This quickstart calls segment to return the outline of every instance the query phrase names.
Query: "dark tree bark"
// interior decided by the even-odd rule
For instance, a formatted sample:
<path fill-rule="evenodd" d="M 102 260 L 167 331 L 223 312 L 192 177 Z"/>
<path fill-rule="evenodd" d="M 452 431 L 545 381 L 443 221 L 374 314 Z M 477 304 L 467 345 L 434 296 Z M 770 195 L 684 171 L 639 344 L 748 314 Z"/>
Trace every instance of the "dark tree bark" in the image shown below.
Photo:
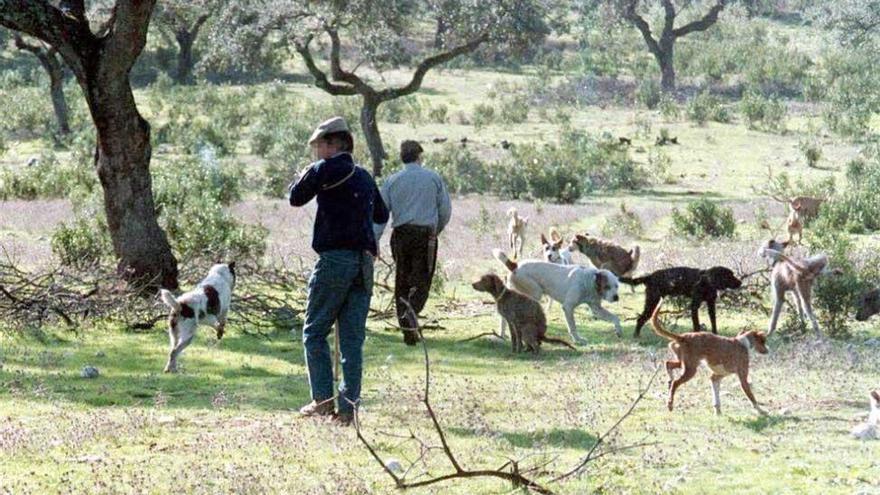
<path fill-rule="evenodd" d="M 117 271 L 128 281 L 177 289 L 177 264 L 165 234 L 159 226 L 156 218 L 149 168 L 151 153 L 149 125 L 138 112 L 129 81 L 129 71 L 145 45 L 150 17 L 156 0 L 117 0 L 110 20 L 94 34 L 84 16 L 83 0 L 64 1 L 57 9 L 44 0 L 0 0 L 0 25 L 42 40 L 57 50 L 73 73 L 82 89 L 97 131 L 96 167 L 103 190 L 106 215 L 115 253 L 119 261 Z"/>
<path fill-rule="evenodd" d="M 677 39 L 693 32 L 704 31 L 717 22 L 719 13 L 725 8 L 727 0 L 718 0 L 702 18 L 678 28 L 673 27 L 678 14 L 672 0 L 661 0 L 664 10 L 664 23 L 659 40 L 655 38 L 647 21 L 636 12 L 641 0 L 629 0 L 624 4 L 622 17 L 639 30 L 649 50 L 655 58 L 661 70 L 661 86 L 664 92 L 674 91 L 676 84 L 676 79 L 674 65 L 674 46 Z"/>
<path fill-rule="evenodd" d="M 310 47 L 312 36 L 307 37 L 305 41 L 295 45 L 297 51 L 303 58 L 309 71 L 315 79 L 316 86 L 333 95 L 362 95 L 362 105 L 360 122 L 371 157 L 374 176 L 381 176 L 384 161 L 387 157 L 378 127 L 377 116 L 378 108 L 382 103 L 414 93 L 420 89 L 425 76 L 430 69 L 447 62 L 460 55 L 471 52 L 489 39 L 488 33 L 483 33 L 467 43 L 452 48 L 424 59 L 418 64 L 409 82 L 403 86 L 376 90 L 353 72 L 342 69 L 340 57 L 341 45 L 338 31 L 332 26 L 323 27 L 331 39 L 330 58 L 330 72 L 333 82 L 328 77 L 315 63 Z"/>
<path fill-rule="evenodd" d="M 193 51 L 193 46 L 201 28 L 210 16 L 209 12 L 196 19 L 192 26 L 181 25 L 174 29 L 174 38 L 178 45 L 177 66 L 175 76 L 175 81 L 179 84 L 189 85 L 193 83 L 193 79 L 192 75 L 195 62 Z"/>
<path fill-rule="evenodd" d="M 27 43 L 20 35 L 16 34 L 14 36 L 16 48 L 30 52 L 36 56 L 49 76 L 50 80 L 50 93 L 59 133 L 62 137 L 70 133 L 69 120 L 69 111 L 63 90 L 64 74 L 64 69 L 62 63 L 58 58 L 57 50 L 51 47 L 48 47 Z"/>

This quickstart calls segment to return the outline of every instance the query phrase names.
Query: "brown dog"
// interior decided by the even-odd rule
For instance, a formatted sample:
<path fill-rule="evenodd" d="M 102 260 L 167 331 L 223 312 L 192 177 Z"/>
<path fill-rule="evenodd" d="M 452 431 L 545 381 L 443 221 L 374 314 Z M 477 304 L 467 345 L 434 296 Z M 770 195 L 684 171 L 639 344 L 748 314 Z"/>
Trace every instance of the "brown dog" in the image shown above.
<path fill-rule="evenodd" d="M 571 252 L 577 251 L 587 256 L 595 267 L 601 269 L 607 269 L 619 277 L 628 275 L 635 271 L 638 265 L 640 257 L 640 249 L 637 245 L 628 251 L 622 247 L 607 241 L 589 235 L 589 233 L 575 235 L 568 248 Z"/>
<path fill-rule="evenodd" d="M 749 360 L 749 350 L 754 349 L 757 353 L 767 354 L 765 333 L 754 330 L 740 333 L 736 338 L 725 337 L 703 332 L 686 333 L 678 335 L 664 329 L 659 319 L 660 303 L 655 309 L 651 320 L 654 331 L 660 336 L 670 340 L 669 348 L 678 360 L 666 360 L 666 367 L 669 378 L 669 395 L 667 403 L 668 410 L 672 411 L 675 392 L 679 386 L 688 381 L 694 376 L 701 362 L 705 362 L 712 372 L 711 380 L 713 391 L 715 414 L 721 413 L 719 392 L 721 380 L 727 375 L 737 374 L 742 388 L 754 407 L 762 414 L 766 414 L 754 397 L 748 382 Z M 683 373 L 678 379 L 674 379 L 673 369 L 684 367 Z"/>
<path fill-rule="evenodd" d="M 542 342 L 548 342 L 557 343 L 575 349 L 572 345 L 560 339 L 551 338 L 546 336 L 546 318 L 539 302 L 517 291 L 507 288 L 501 278 L 494 274 L 486 274 L 471 285 L 475 290 L 489 293 L 496 302 L 497 311 L 507 322 L 511 330 L 512 351 L 516 353 L 525 350 L 537 353 Z"/>
<path fill-rule="evenodd" d="M 861 296 L 857 304 L 857 312 L 854 318 L 858 321 L 866 321 L 873 315 L 880 313 L 880 289 L 872 289 Z"/>

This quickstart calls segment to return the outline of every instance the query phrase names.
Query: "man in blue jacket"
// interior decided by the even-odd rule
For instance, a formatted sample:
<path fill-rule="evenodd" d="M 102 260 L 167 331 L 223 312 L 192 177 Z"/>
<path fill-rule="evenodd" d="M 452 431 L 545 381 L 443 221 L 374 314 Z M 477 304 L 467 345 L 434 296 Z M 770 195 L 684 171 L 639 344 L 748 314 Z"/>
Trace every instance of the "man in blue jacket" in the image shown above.
<path fill-rule="evenodd" d="M 339 322 L 339 344 L 343 374 L 335 416 L 339 423 L 348 425 L 353 417 L 353 409 L 360 399 L 363 345 L 365 338 L 365 326 L 372 293 L 373 277 L 373 260 L 378 253 L 373 224 L 388 222 L 389 213 L 371 175 L 352 161 L 353 137 L 342 117 L 335 117 L 318 125 L 309 142 L 318 161 L 311 164 L 289 188 L 289 201 L 292 206 L 303 206 L 316 197 L 318 209 L 314 224 L 312 247 L 320 256 L 310 278 L 303 337 L 312 401 L 299 411 L 306 416 L 334 416 L 332 363 L 327 337 L 335 320 Z"/>

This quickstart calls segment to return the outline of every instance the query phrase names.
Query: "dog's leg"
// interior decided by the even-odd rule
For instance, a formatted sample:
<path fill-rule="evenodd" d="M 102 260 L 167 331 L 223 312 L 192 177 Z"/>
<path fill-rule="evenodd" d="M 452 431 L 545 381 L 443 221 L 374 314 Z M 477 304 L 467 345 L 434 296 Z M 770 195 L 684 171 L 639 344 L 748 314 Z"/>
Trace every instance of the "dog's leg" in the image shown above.
<path fill-rule="evenodd" d="M 578 333 L 576 323 L 574 317 L 574 311 L 576 304 L 566 301 L 568 302 L 563 303 L 563 309 L 569 333 L 572 340 L 576 343 L 581 345 L 586 344 L 586 340 L 581 337 Z"/>
<path fill-rule="evenodd" d="M 671 388 L 672 384 L 675 379 L 675 374 L 673 370 L 678 369 L 682 367 L 681 361 L 675 360 L 667 360 L 665 364 L 666 369 L 669 379 L 667 384 L 667 388 Z"/>
<path fill-rule="evenodd" d="M 169 364 L 171 367 L 171 372 L 177 372 L 177 359 L 183 351 L 192 341 L 194 337 L 194 330 L 183 330 L 180 335 L 176 346 L 172 350 L 169 356 Z"/>
<path fill-rule="evenodd" d="M 173 350 L 176 348 L 178 337 L 177 333 L 174 328 L 169 328 L 168 333 L 170 342 L 169 357 L 166 365 L 163 372 L 167 373 L 176 372 L 176 355 Z"/>
<path fill-rule="evenodd" d="M 500 336 L 502 339 L 506 338 L 506 333 L 507 323 L 506 319 L 502 316 L 500 318 L 499 330 Z"/>
<path fill-rule="evenodd" d="M 717 298 L 713 297 L 707 300 L 707 308 L 711 325 L 711 327 L 713 334 L 717 334 L 716 311 L 716 299 Z"/>
<path fill-rule="evenodd" d="M 602 307 L 600 303 L 596 302 L 597 303 L 590 303 L 589 306 L 595 316 L 604 320 L 612 322 L 614 324 L 615 330 L 617 337 L 622 337 L 622 330 L 619 319 L 618 317 L 606 309 Z"/>
<path fill-rule="evenodd" d="M 715 411 L 716 416 L 721 414 L 720 399 L 720 383 L 724 376 L 723 375 L 713 374 L 711 377 L 711 382 L 713 394 L 713 404 Z"/>
<path fill-rule="evenodd" d="M 768 413 L 759 406 L 751 390 L 750 385 L 748 381 L 748 370 L 741 370 L 738 374 L 741 386 L 744 392 L 748 398 L 751 402 L 753 406 L 760 414 L 765 415 Z"/>
<path fill-rule="evenodd" d="M 703 301 L 698 297 L 694 297 L 691 302 L 691 314 L 693 326 L 693 331 L 696 332 L 702 331 L 699 322 L 699 309 Z"/>
<path fill-rule="evenodd" d="M 795 301 L 798 313 L 799 319 L 803 320 L 805 316 L 803 300 L 799 291 L 795 291 Z"/>
<path fill-rule="evenodd" d="M 634 332 L 634 337 L 639 337 L 641 329 L 651 316 L 654 310 L 660 301 L 660 296 L 656 294 L 649 288 L 646 292 L 646 296 L 645 305 L 642 313 L 639 315 Z"/>
<path fill-rule="evenodd" d="M 667 403 L 667 407 L 669 411 L 673 410 L 674 395 L 678 387 L 685 383 L 695 376 L 697 369 L 697 365 L 686 363 L 684 365 L 684 372 L 677 380 L 673 381 L 669 391 L 669 397 Z"/>
<path fill-rule="evenodd" d="M 774 292 L 774 304 L 770 321 L 769 323 L 767 337 L 771 336 L 775 330 L 781 313 L 784 301 L 784 292 L 781 292 L 774 287 L 772 289 Z"/>
<path fill-rule="evenodd" d="M 512 345 L 512 352 L 515 354 L 520 353 L 522 349 L 522 336 L 518 327 L 514 324 L 509 322 L 510 330 Z"/>
<path fill-rule="evenodd" d="M 811 301 L 811 286 L 806 283 L 805 282 L 798 292 L 801 298 L 806 313 L 811 322 L 814 331 L 818 338 L 822 336 L 822 335 L 816 318 L 813 309 Z"/>

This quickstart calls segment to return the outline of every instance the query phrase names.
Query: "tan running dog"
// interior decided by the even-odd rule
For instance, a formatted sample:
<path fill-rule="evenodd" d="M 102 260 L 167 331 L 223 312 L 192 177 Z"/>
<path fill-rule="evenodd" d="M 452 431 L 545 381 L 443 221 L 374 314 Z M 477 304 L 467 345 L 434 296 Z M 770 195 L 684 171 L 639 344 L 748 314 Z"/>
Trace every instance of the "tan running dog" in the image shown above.
<path fill-rule="evenodd" d="M 798 237 L 797 244 L 801 243 L 804 225 L 804 221 L 802 215 L 799 210 L 790 207 L 790 213 L 787 220 L 788 240 L 789 243 L 795 242 L 793 238 L 796 233 Z"/>
<path fill-rule="evenodd" d="M 821 335 L 819 325 L 813 311 L 812 302 L 812 288 L 815 281 L 820 275 L 837 272 L 828 268 L 828 256 L 822 254 L 816 255 L 806 258 L 796 258 L 788 256 L 783 253 L 784 249 L 788 247 L 789 242 L 779 242 L 774 239 L 770 239 L 763 244 L 759 251 L 759 255 L 766 257 L 774 263 L 770 278 L 772 295 L 774 300 L 774 304 L 767 334 L 768 338 L 775 331 L 782 309 L 786 292 L 791 291 L 795 293 L 795 299 L 798 312 L 802 319 L 805 313 L 809 319 L 816 334 Z"/>
<path fill-rule="evenodd" d="M 752 330 L 742 332 L 735 338 L 720 336 L 703 332 L 695 332 L 680 334 L 674 334 L 664 329 L 659 319 L 661 302 L 654 311 L 651 321 L 653 329 L 657 335 L 670 340 L 669 348 L 678 360 L 666 360 L 666 369 L 669 376 L 669 395 L 667 403 L 668 410 L 672 412 L 675 393 L 678 387 L 693 378 L 701 362 L 705 362 L 712 372 L 711 379 L 715 412 L 721 414 L 719 391 L 721 380 L 727 375 L 736 374 L 739 378 L 742 389 L 757 411 L 763 414 L 767 414 L 758 404 L 752 392 L 748 381 L 749 363 L 749 352 L 752 348 L 758 353 L 767 354 L 765 333 Z M 678 379 L 674 379 L 673 369 L 684 367 L 683 373 Z"/>
<path fill-rule="evenodd" d="M 640 249 L 637 245 L 628 251 L 622 247 L 607 241 L 589 235 L 589 233 L 575 235 L 569 246 L 569 250 L 580 252 L 589 258 L 592 263 L 596 268 L 609 270 L 619 277 L 628 275 L 634 272 L 638 266 L 640 255 Z"/>
<path fill-rule="evenodd" d="M 546 317 L 539 303 L 525 295 L 506 287 L 501 278 L 494 274 L 486 274 L 471 285 L 475 290 L 489 293 L 496 302 L 497 311 L 508 324 L 511 330 L 512 352 L 516 353 L 525 350 L 538 353 L 542 342 L 548 342 L 560 344 L 576 350 L 572 345 L 562 340 L 546 336 Z"/>
<path fill-rule="evenodd" d="M 506 212 L 510 218 L 507 230 L 508 234 L 509 248 L 512 250 L 514 259 L 521 259 L 524 243 L 525 233 L 528 223 L 528 217 L 520 217 L 516 209 L 512 207 Z"/>

